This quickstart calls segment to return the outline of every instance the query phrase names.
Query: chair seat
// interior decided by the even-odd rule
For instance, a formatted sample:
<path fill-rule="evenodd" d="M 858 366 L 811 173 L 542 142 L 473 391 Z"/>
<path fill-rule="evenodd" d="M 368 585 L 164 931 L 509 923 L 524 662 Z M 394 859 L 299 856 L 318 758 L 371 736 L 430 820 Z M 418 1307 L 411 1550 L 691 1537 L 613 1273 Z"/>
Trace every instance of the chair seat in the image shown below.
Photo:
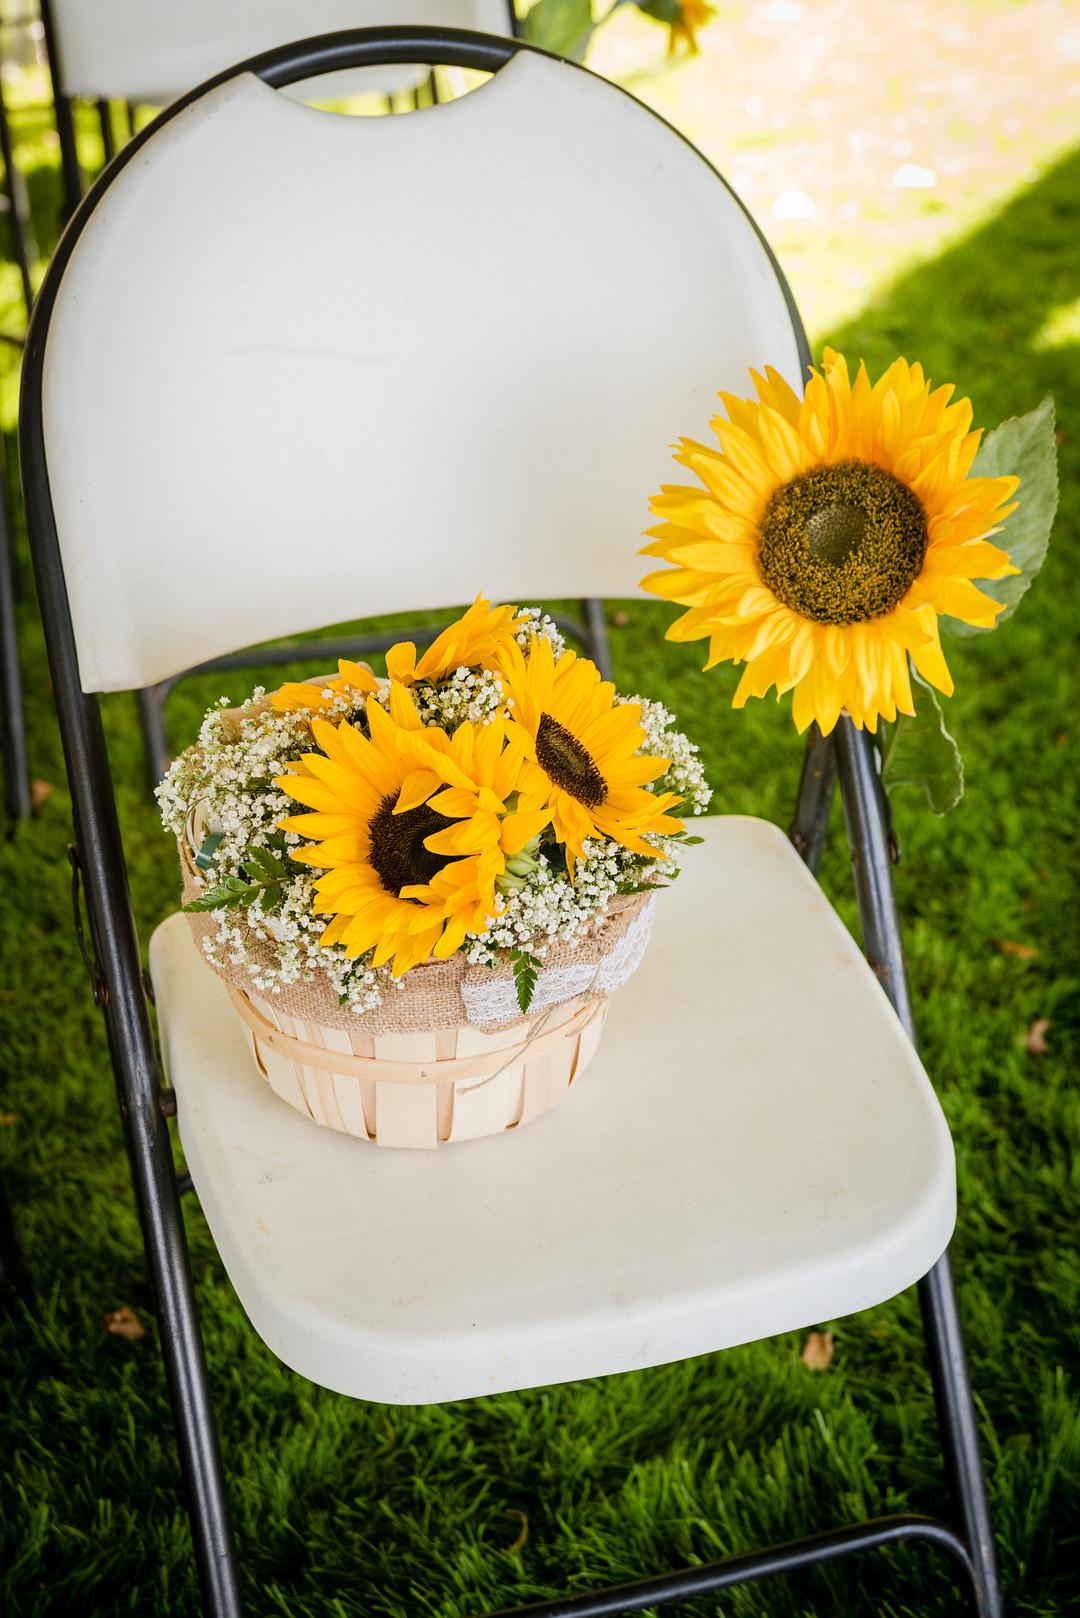
<path fill-rule="evenodd" d="M 562 1104 L 521 1131 L 425 1152 L 386 1150 L 315 1125 L 278 1100 L 256 1069 L 246 1031 L 179 914 L 159 926 L 149 949 L 163 1048 L 188 1166 L 223 1263 L 257 1332 L 284 1362 L 312 1380 L 355 1397 L 392 1403 L 436 1402 L 658 1365 L 840 1316 L 887 1299 L 926 1273 L 947 1245 L 955 1216 L 954 1162 L 947 1125 L 917 1056 L 860 951 L 778 827 L 749 817 L 718 817 L 698 824 L 705 842 L 686 851 L 681 879 L 658 897 L 654 936 L 636 978 L 615 996 L 597 1056 Z"/>

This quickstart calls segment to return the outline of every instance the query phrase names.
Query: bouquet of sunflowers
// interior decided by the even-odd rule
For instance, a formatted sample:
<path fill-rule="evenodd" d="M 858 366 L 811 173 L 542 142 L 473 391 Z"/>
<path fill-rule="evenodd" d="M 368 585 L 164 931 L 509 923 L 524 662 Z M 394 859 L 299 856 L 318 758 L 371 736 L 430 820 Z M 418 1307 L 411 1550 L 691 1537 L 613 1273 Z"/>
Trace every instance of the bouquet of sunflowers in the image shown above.
<path fill-rule="evenodd" d="M 608 995 L 635 969 L 647 941 L 654 890 L 675 875 L 685 816 L 703 812 L 710 796 L 697 752 L 662 705 L 619 693 L 590 660 L 566 648 L 555 624 L 537 611 L 478 600 L 420 656 L 411 642 L 390 648 L 385 678 L 344 659 L 333 677 L 256 692 L 238 709 L 221 704 L 206 715 L 196 743 L 175 761 L 158 791 L 163 820 L 180 844 L 186 909 L 206 960 L 229 983 L 265 1074 L 269 1060 L 335 1077 L 335 1085 L 390 1077 L 415 1086 L 430 1070 L 416 1056 L 415 1036 L 470 1032 L 467 1053 L 436 1040 L 431 1097 L 437 1123 L 439 1087 L 468 1078 L 475 1088 L 552 1051 L 552 1036 L 563 1026 L 580 1035 Z M 514 1081 L 501 1127 L 521 1120 L 522 1083 Z M 343 1054 L 313 1057 L 312 1027 Z M 577 1047 L 566 1055 L 567 1084 L 583 1064 Z"/>

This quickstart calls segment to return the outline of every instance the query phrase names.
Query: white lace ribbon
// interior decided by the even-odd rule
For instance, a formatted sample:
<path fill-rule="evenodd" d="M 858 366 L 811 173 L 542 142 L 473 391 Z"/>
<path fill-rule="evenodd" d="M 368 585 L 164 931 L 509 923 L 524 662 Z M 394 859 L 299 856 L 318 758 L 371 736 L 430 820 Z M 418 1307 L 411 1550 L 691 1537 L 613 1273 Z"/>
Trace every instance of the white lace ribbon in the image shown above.
<path fill-rule="evenodd" d="M 640 964 L 652 931 L 655 897 L 651 895 L 636 913 L 609 953 L 597 961 L 544 968 L 539 972 L 529 1010 L 531 1016 L 587 993 L 608 997 L 629 979 Z M 487 982 L 461 983 L 468 1024 L 482 1028 L 510 1022 L 521 1016 L 513 979 L 500 978 Z"/>

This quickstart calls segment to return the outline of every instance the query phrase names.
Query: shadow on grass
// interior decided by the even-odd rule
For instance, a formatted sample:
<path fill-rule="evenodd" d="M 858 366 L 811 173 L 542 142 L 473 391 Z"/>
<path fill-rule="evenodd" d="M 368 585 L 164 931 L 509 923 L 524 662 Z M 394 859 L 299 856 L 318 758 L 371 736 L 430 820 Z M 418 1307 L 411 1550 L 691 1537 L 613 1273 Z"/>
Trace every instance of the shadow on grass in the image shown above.
<path fill-rule="evenodd" d="M 980 228 L 930 261 L 911 270 L 873 297 L 861 312 L 832 336 L 848 353 L 864 353 L 872 366 L 888 362 L 898 352 L 921 358 L 933 376 L 960 378 L 960 391 L 974 395 L 977 420 L 990 424 L 1001 415 L 1029 410 L 1049 390 L 1058 397 L 1059 417 L 1075 416 L 1078 388 L 1076 345 L 1041 349 L 1035 343 L 1050 313 L 1080 297 L 1076 244 L 1080 231 L 1080 149 L 1073 151 L 1020 192 Z"/>

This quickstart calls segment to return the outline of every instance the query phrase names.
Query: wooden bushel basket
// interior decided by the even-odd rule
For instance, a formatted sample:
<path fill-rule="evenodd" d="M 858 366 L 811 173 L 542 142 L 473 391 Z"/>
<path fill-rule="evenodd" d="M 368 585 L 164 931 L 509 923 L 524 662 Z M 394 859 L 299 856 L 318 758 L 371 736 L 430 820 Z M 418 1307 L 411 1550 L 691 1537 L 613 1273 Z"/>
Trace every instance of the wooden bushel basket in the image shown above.
<path fill-rule="evenodd" d="M 338 1012 L 338 995 L 326 981 L 287 988 L 281 995 L 260 992 L 246 967 L 209 963 L 228 985 L 234 1007 L 247 1028 L 256 1067 L 280 1098 L 315 1122 L 382 1146 L 424 1149 L 515 1130 L 551 1109 L 583 1072 L 598 1046 L 612 992 L 636 970 L 651 930 L 652 895 L 639 894 L 610 900 L 605 932 L 581 945 L 550 950 L 545 960 L 559 972 L 571 965 L 577 980 L 561 985 L 565 998 L 549 992 L 534 1015 L 521 1019 L 508 969 L 503 972 L 503 1001 L 498 1014 L 475 1015 L 466 981 L 457 979 L 450 1005 L 426 977 L 421 980 L 405 1027 L 386 1027 L 386 1008 L 369 1016 L 329 1018 Z M 185 904 L 198 893 L 198 879 L 188 839 L 178 839 Z M 213 929 L 208 915 L 190 912 L 188 919 L 201 950 Z M 253 953 L 270 950 L 267 944 L 251 943 Z"/>
<path fill-rule="evenodd" d="M 298 1020 L 255 993 L 231 986 L 232 1001 L 250 1033 L 255 1063 L 278 1096 L 315 1122 L 387 1147 L 428 1148 L 519 1128 L 553 1107 L 585 1068 L 598 1045 L 609 1001 L 583 995 L 506 1029 L 489 1032 L 470 1026 L 422 1032 L 372 1034 Z"/>

